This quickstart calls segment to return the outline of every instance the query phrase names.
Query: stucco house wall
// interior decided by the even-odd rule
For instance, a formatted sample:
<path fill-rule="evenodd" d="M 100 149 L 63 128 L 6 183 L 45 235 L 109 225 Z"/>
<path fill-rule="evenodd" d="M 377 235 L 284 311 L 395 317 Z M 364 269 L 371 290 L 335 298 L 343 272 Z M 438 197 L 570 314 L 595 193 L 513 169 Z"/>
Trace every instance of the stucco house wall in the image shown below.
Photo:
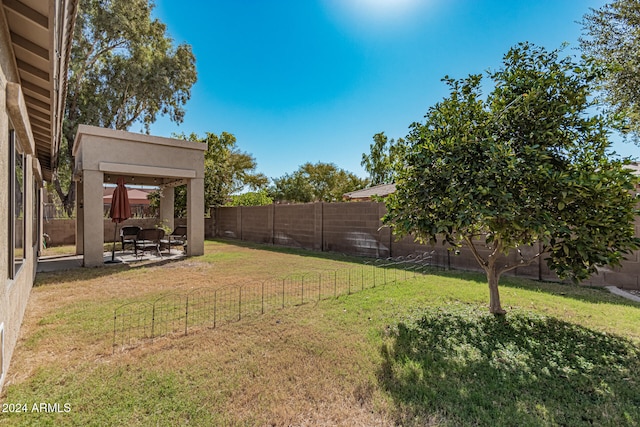
<path fill-rule="evenodd" d="M 41 208 L 43 179 L 51 179 L 52 162 L 60 140 L 68 60 L 78 0 L 23 0 L 17 1 L 0 0 L 0 391 L 5 383 L 10 363 L 24 363 L 12 359 L 21 324 L 35 276 L 41 240 L 42 219 Z M 12 211 L 13 201 L 11 194 L 13 175 L 24 183 L 21 215 L 14 219 Z M 23 172 L 13 173 L 11 141 L 12 135 L 19 154 L 23 159 Z M 23 260 L 14 271 L 13 235 L 22 247 L 15 252 L 23 254 Z M 22 234 L 11 231 L 15 223 L 22 229 Z"/>
<path fill-rule="evenodd" d="M 3 385 L 16 342 L 18 338 L 20 326 L 26 306 L 35 275 L 35 257 L 37 250 L 31 244 L 32 228 L 33 183 L 34 175 L 31 167 L 33 160 L 33 156 L 27 154 L 25 165 L 26 184 L 25 205 L 26 209 L 25 234 L 27 238 L 25 245 L 25 261 L 13 279 L 8 275 L 10 263 L 9 254 L 9 198 L 9 132 L 13 127 L 7 110 L 7 87 L 10 82 L 19 83 L 19 77 L 14 65 L 13 55 L 8 55 L 12 50 L 4 14 L 0 7 L 0 154 L 0 221 L 0 278 L 0 340 L 0 389 Z M 18 145 L 26 145 L 30 142 L 20 140 Z"/>

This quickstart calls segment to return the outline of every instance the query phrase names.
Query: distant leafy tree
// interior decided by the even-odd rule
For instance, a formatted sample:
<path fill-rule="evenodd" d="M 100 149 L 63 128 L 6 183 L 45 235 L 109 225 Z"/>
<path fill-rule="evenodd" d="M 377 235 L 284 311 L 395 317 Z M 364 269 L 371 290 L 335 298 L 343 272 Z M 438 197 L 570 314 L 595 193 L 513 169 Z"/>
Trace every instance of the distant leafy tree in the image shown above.
<path fill-rule="evenodd" d="M 269 197 L 266 190 L 261 190 L 259 191 L 249 192 L 238 195 L 231 195 L 231 201 L 227 203 L 227 206 L 258 206 L 269 205 L 273 203 L 273 199 Z"/>
<path fill-rule="evenodd" d="M 524 43 L 513 48 L 505 55 L 503 67 L 489 75 L 494 85 L 487 99 L 481 95 L 482 75 L 472 75 L 462 80 L 444 79 L 450 89 L 449 96 L 428 110 L 425 123 L 414 123 L 408 136 L 403 168 L 397 171 L 397 191 L 386 199 L 388 212 L 384 219 L 400 236 L 412 233 L 420 240 L 434 242 L 439 239 L 455 247 L 466 245 L 487 275 L 490 293 L 490 313 L 503 314 L 497 285 L 503 273 L 542 259 L 560 277 L 580 281 L 597 272 L 599 266 L 618 265 L 625 255 L 640 245 L 634 229 L 638 198 L 634 193 L 634 184 L 637 180 L 621 161 L 608 157 L 608 120 L 601 115 L 588 116 L 593 112 L 589 84 L 595 71 L 584 64 L 574 63 L 572 58 L 558 59 L 558 53 Z"/>
<path fill-rule="evenodd" d="M 208 144 L 205 153 L 205 208 L 207 212 L 210 206 L 223 206 L 231 199 L 233 194 L 245 188 L 260 190 L 266 188 L 269 179 L 264 175 L 255 171 L 257 164 L 253 156 L 238 149 L 236 145 L 236 139 L 234 135 L 223 131 L 219 136 L 214 133 L 207 132 L 203 138 L 194 133 L 188 136 L 184 134 L 174 135 L 175 138 Z M 175 188 L 175 217 L 183 217 L 186 212 L 186 186 L 180 186 Z M 159 202 L 156 194 L 151 205 L 156 206 Z"/>
<path fill-rule="evenodd" d="M 339 168 L 335 164 L 319 162 L 315 164 L 307 163 L 291 174 L 286 174 L 282 177 L 273 179 L 273 186 L 270 191 L 273 199 L 280 201 L 298 202 L 302 203 L 318 201 L 331 202 L 342 201 L 343 194 L 363 188 L 368 185 L 368 180 L 362 179 L 351 173 Z"/>
<path fill-rule="evenodd" d="M 151 16 L 154 5 L 152 0 L 80 0 L 71 52 L 61 150 L 54 162 L 53 178 L 55 189 L 69 214 L 73 209 L 75 198 L 75 187 L 71 184 L 72 148 L 78 124 L 86 124 L 127 131 L 135 122 L 140 122 L 147 131 L 159 114 L 168 115 L 172 121 L 181 122 L 185 112 L 183 107 L 190 97 L 191 89 L 197 78 L 194 56 L 190 46 L 185 44 L 174 45 L 173 41 L 167 34 L 165 25 Z"/>
<path fill-rule="evenodd" d="M 598 9 L 592 9 L 590 13 L 585 16 L 582 22 L 585 34 L 580 40 L 581 46 L 585 53 L 603 65 L 606 71 L 602 80 L 604 89 L 606 93 L 606 99 L 623 120 L 622 132 L 629 133 L 635 136 L 636 143 L 640 142 L 640 2 L 636 0 L 616 0 Z"/>
<path fill-rule="evenodd" d="M 283 201 L 301 203 L 308 203 L 314 201 L 314 194 L 312 186 L 306 177 L 301 173 L 294 173 L 290 174 L 286 174 L 281 177 L 272 179 L 273 183 L 269 190 L 270 197 L 281 202 Z"/>
<path fill-rule="evenodd" d="M 370 153 L 363 153 L 361 164 L 368 173 L 372 185 L 389 184 L 394 182 L 394 162 L 397 161 L 399 149 L 403 146 L 404 142 L 403 138 L 398 139 L 397 143 L 392 139 L 389 141 L 383 131 L 372 136 L 374 141 L 370 146 Z"/>

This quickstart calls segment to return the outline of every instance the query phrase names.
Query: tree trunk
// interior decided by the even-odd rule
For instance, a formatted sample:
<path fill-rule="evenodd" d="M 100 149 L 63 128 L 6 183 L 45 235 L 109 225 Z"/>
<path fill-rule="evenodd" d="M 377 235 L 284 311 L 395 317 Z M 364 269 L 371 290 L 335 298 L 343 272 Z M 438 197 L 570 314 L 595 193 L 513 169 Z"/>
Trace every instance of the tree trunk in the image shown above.
<path fill-rule="evenodd" d="M 500 276 L 500 272 L 497 271 L 495 265 L 491 265 L 486 271 L 489 286 L 490 296 L 490 304 L 489 309 L 490 313 L 498 315 L 503 315 L 507 312 L 501 308 L 500 298 L 498 286 Z"/>
<path fill-rule="evenodd" d="M 56 154 L 57 158 L 54 163 L 53 180 L 54 187 L 62 203 L 65 212 L 67 216 L 72 217 L 75 206 L 75 183 L 73 180 L 74 161 L 73 156 L 73 145 L 75 134 L 77 130 L 77 126 L 71 128 L 68 121 L 75 119 L 76 114 L 69 112 L 70 117 L 63 123 L 63 133 L 66 143 L 66 147 L 61 147 L 59 153 Z M 68 190 L 66 193 L 62 187 L 59 175 L 61 172 L 61 163 L 68 164 L 71 176 Z M 63 161 L 58 157 L 63 157 Z"/>
<path fill-rule="evenodd" d="M 55 191 L 58 195 L 61 202 L 64 210 L 68 217 L 72 217 L 75 206 L 75 182 L 72 180 L 70 183 L 69 188 L 67 193 L 65 193 L 62 187 L 59 179 L 56 172 L 54 172 L 52 181 L 53 181 Z"/>
<path fill-rule="evenodd" d="M 73 217 L 75 206 L 75 182 L 72 181 L 67 194 L 63 201 L 64 208 L 66 213 L 69 217 Z"/>

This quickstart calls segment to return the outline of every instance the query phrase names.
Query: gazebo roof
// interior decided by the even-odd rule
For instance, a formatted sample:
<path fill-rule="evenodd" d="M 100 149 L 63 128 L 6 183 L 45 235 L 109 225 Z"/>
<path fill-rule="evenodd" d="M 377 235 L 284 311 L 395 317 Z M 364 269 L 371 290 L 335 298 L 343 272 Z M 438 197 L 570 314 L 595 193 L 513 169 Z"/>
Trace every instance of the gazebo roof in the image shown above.
<path fill-rule="evenodd" d="M 73 153 L 76 160 L 74 171 L 74 179 L 81 179 L 84 170 L 93 170 L 103 172 L 105 183 L 115 183 L 119 176 L 125 177 L 126 184 L 163 186 L 170 185 L 174 186 L 182 184 L 186 178 L 204 178 L 204 153 L 207 148 L 206 144 L 195 142 L 90 126 L 81 124 L 78 129 L 73 149 Z"/>

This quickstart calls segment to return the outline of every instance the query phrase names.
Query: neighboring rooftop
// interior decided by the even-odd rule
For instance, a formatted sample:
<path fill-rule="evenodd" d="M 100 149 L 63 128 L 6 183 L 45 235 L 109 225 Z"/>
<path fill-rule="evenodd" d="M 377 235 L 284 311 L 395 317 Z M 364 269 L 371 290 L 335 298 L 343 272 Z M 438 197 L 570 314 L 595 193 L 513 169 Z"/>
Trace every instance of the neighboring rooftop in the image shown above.
<path fill-rule="evenodd" d="M 369 201 L 375 196 L 380 197 L 384 197 L 395 192 L 396 191 L 396 187 L 394 183 L 390 184 L 383 184 L 343 194 L 343 200 L 360 201 Z M 634 174 L 640 176 L 640 162 L 633 162 L 626 166 L 628 169 L 632 170 Z"/>
<path fill-rule="evenodd" d="M 640 163 L 636 162 L 633 162 L 626 166 L 629 169 L 633 170 L 633 173 L 636 175 L 640 176 Z"/>
<path fill-rule="evenodd" d="M 347 193 L 343 194 L 343 199 L 347 200 L 360 201 L 364 201 L 371 200 L 373 196 L 384 197 L 395 192 L 396 188 L 395 184 L 383 184 Z"/>
<path fill-rule="evenodd" d="M 148 198 L 149 194 L 157 190 L 152 189 L 132 188 L 127 187 L 127 191 L 128 197 L 130 204 L 137 205 L 149 205 L 150 201 Z M 103 187 L 103 204 L 111 204 L 113 192 L 115 187 Z"/>

